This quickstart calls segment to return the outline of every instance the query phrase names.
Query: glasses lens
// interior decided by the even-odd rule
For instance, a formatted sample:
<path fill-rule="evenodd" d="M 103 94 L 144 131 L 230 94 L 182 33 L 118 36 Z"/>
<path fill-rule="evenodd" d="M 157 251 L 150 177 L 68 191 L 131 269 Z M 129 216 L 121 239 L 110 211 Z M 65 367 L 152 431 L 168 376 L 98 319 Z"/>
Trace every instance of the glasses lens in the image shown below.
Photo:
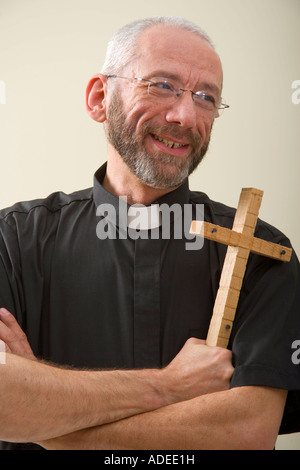
<path fill-rule="evenodd" d="M 174 87 L 174 85 L 167 80 L 164 79 L 160 80 L 152 80 L 148 85 L 148 94 L 159 100 L 167 101 L 168 103 L 172 103 L 176 102 L 183 92 L 189 91 L 189 90 L 178 89 Z M 203 91 L 194 92 L 190 91 L 192 95 L 194 101 L 197 106 L 198 107 L 210 113 L 215 113 L 218 117 L 222 114 L 224 109 L 228 105 L 221 105 L 220 109 L 217 109 L 215 98 Z"/>
<path fill-rule="evenodd" d="M 148 86 L 148 93 L 154 97 L 170 100 L 176 100 L 176 92 L 173 86 L 166 80 L 163 80 L 159 81 L 151 81 Z"/>
<path fill-rule="evenodd" d="M 200 91 L 193 94 L 194 100 L 195 103 L 203 109 L 206 110 L 210 112 L 215 112 L 216 108 L 215 103 L 215 99 L 211 96 L 202 91 Z"/>

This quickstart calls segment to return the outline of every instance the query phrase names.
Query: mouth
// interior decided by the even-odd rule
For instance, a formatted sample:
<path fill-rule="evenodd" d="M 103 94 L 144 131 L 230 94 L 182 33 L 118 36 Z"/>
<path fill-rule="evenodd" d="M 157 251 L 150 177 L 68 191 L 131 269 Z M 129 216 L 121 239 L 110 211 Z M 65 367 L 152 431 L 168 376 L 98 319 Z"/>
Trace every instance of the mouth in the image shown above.
<path fill-rule="evenodd" d="M 172 139 L 155 134 L 149 134 L 154 145 L 156 151 L 162 152 L 170 156 L 182 158 L 187 156 L 190 151 L 190 145 L 185 143 L 176 141 Z"/>
<path fill-rule="evenodd" d="M 189 146 L 187 144 L 176 142 L 172 140 L 164 138 L 154 134 L 151 134 L 153 138 L 157 141 L 162 143 L 163 144 L 167 147 L 171 149 L 178 149 Z"/>

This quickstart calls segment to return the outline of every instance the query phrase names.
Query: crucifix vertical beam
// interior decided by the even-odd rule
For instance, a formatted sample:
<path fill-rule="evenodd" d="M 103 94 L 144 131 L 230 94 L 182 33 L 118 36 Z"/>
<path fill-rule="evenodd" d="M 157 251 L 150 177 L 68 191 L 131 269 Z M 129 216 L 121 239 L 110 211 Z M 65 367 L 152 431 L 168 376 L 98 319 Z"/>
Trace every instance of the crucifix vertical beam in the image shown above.
<path fill-rule="evenodd" d="M 250 252 L 266 256 L 283 261 L 290 261 L 292 249 L 262 240 L 254 237 L 254 233 L 261 203 L 263 195 L 263 191 L 253 188 L 243 188 L 240 197 L 233 224 L 232 230 L 227 229 L 216 225 L 205 222 L 193 221 L 190 232 L 197 235 L 228 245 L 225 259 L 221 274 L 218 292 L 216 297 L 212 316 L 206 341 L 208 345 L 227 348 L 230 336 L 245 272 Z"/>
<path fill-rule="evenodd" d="M 214 345 L 223 347 L 227 347 L 232 328 L 240 292 L 247 263 L 250 252 L 247 248 L 228 246 L 220 280 L 219 288 L 215 302 L 212 319 L 210 325 L 206 341 L 208 345 Z M 242 233 L 249 236 L 253 236 L 263 195 L 263 191 L 251 189 L 243 189 L 241 193 L 239 202 L 234 220 L 232 229 L 239 233 Z"/>

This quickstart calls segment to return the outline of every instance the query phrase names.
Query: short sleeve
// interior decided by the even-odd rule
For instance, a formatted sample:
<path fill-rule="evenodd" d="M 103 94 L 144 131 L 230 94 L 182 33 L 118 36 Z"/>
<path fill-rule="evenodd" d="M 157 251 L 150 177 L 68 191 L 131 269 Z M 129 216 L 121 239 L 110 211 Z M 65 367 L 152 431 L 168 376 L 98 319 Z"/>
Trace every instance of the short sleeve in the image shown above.
<path fill-rule="evenodd" d="M 231 387 L 252 385 L 273 387 L 288 390 L 288 398 L 281 432 L 295 432 L 300 430 L 300 420 L 297 425 L 293 416 L 300 415 L 300 364 L 293 360 L 294 354 L 293 344 L 296 340 L 300 340 L 300 283 L 299 262 L 294 251 L 291 261 L 287 263 L 264 258 L 252 254 L 248 264 L 232 334 L 231 345 L 233 354 L 235 370 L 232 380 Z M 284 244 L 288 244 L 286 239 Z"/>
<path fill-rule="evenodd" d="M 3 219 L 0 222 L 0 307 L 4 307 L 14 314 L 22 327 L 23 322 L 22 313 L 21 313 L 24 309 L 24 299 L 22 283 L 21 265 L 19 249 L 17 237 L 12 227 Z"/>

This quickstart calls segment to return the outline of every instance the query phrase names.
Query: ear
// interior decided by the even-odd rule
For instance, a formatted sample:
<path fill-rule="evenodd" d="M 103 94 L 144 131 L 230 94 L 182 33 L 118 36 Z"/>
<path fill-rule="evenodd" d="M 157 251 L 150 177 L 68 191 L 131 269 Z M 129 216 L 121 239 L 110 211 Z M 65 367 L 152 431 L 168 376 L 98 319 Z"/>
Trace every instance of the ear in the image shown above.
<path fill-rule="evenodd" d="M 107 83 L 107 76 L 99 74 L 92 77 L 89 82 L 87 86 L 86 93 L 86 106 L 88 113 L 91 118 L 97 122 L 104 122 L 106 119 L 106 105 Z"/>

